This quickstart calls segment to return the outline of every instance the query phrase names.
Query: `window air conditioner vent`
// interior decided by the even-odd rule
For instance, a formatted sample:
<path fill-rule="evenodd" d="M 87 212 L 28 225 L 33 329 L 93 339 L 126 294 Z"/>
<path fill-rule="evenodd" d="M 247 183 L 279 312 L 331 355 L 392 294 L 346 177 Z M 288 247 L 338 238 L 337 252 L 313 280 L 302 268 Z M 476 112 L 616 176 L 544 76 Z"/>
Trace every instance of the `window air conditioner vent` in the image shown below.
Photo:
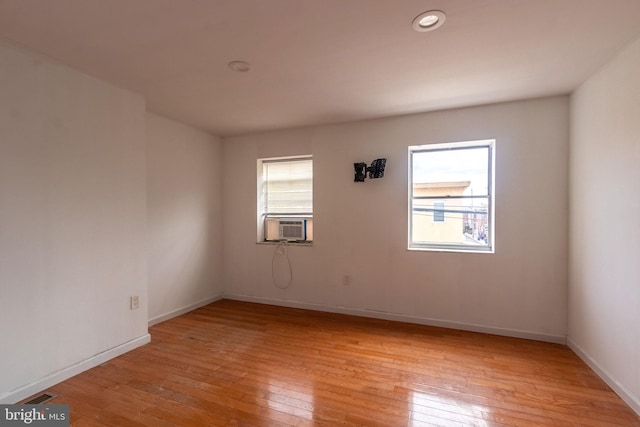
<path fill-rule="evenodd" d="M 306 220 L 299 218 L 267 218 L 265 221 L 265 240 L 270 241 L 284 240 L 291 241 L 306 241 Z"/>
<path fill-rule="evenodd" d="M 304 220 L 280 220 L 279 226 L 280 230 L 279 237 L 285 240 L 305 240 L 305 233 Z"/>

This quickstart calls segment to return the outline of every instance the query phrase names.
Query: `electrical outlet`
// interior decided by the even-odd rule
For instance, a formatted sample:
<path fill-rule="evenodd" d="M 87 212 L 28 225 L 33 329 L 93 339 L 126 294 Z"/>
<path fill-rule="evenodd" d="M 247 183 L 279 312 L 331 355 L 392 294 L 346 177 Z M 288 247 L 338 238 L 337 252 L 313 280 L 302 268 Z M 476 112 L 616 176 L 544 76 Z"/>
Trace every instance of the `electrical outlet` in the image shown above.
<path fill-rule="evenodd" d="M 131 296 L 130 299 L 130 310 L 137 310 L 139 307 L 139 296 Z"/>
<path fill-rule="evenodd" d="M 351 276 L 348 274 L 344 274 L 343 277 L 343 284 L 344 286 L 348 286 L 351 285 Z"/>

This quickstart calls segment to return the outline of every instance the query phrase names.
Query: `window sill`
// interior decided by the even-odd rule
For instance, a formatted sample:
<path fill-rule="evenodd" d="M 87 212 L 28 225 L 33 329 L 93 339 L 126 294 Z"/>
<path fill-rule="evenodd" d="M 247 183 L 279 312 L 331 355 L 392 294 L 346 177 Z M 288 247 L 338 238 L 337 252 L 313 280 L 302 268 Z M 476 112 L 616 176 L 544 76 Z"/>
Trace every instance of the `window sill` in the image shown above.
<path fill-rule="evenodd" d="M 407 250 L 410 251 L 418 251 L 437 252 L 460 253 L 486 254 L 494 254 L 495 252 L 494 248 L 488 249 L 483 249 L 483 250 L 468 248 L 449 248 L 441 247 L 443 248 L 435 247 L 408 247 Z"/>
<path fill-rule="evenodd" d="M 279 245 L 283 244 L 289 246 L 295 246 L 310 247 L 314 246 L 312 241 L 308 242 L 283 241 L 263 241 L 261 242 L 256 242 L 257 245 L 268 245 L 266 246 L 275 245 Z"/>

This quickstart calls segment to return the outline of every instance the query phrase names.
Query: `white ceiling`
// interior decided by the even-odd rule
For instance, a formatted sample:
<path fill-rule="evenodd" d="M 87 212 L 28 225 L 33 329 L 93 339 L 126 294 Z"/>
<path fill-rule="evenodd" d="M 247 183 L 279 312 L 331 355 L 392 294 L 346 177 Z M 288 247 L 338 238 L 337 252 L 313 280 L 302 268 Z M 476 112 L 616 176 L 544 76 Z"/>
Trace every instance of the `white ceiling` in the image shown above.
<path fill-rule="evenodd" d="M 640 35 L 640 0 L 0 0 L 0 39 L 40 52 L 76 69 L 144 95 L 149 110 L 222 136 L 274 129 L 330 123 L 568 93 L 615 55 L 624 45 Z M 419 33 L 412 30 L 411 21 L 417 14 L 437 8 L 447 13 L 446 23 L 435 32 Z M 231 60 L 246 60 L 254 66 L 249 73 L 233 73 L 226 65 Z"/>

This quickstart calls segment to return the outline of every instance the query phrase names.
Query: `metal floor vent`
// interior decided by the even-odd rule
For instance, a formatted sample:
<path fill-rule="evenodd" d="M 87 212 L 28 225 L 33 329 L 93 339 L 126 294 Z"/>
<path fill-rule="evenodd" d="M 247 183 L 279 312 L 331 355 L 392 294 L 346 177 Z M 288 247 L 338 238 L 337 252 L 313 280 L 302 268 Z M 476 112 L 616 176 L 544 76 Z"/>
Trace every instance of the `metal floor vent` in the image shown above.
<path fill-rule="evenodd" d="M 56 395 L 51 393 L 42 393 L 41 395 L 37 396 L 30 400 L 26 402 L 23 403 L 25 404 L 41 404 L 50 400 L 57 396 Z"/>

